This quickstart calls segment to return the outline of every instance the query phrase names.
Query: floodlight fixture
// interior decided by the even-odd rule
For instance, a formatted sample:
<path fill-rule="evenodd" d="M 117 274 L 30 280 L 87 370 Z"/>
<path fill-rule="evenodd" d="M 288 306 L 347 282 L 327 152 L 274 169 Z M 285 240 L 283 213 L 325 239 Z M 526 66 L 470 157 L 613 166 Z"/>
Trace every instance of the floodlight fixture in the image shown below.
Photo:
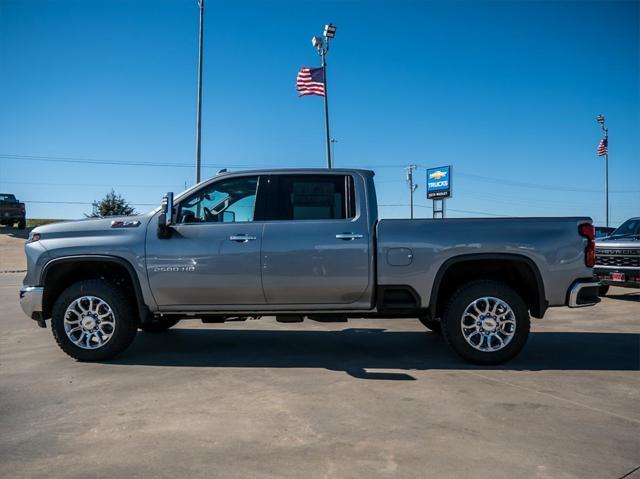
<path fill-rule="evenodd" d="M 604 115 L 601 115 L 601 114 L 596 117 L 596 120 L 600 125 L 604 125 L 605 121 L 605 119 Z"/>
<path fill-rule="evenodd" d="M 324 28 L 324 34 L 325 38 L 333 38 L 335 37 L 336 27 L 332 24 L 326 24 Z"/>
<path fill-rule="evenodd" d="M 313 36 L 312 39 L 312 45 L 317 49 L 321 49 L 323 46 L 323 42 L 322 38 L 317 36 Z"/>

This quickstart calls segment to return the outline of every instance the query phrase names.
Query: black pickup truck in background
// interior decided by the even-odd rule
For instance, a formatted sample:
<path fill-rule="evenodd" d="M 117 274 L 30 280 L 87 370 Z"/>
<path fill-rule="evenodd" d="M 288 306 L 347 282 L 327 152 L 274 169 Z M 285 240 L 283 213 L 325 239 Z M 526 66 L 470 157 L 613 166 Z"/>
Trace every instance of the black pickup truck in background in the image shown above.
<path fill-rule="evenodd" d="M 0 193 L 0 224 L 6 226 L 12 226 L 17 223 L 18 229 L 24 229 L 26 226 L 26 213 L 25 204 L 20 202 L 16 199 L 15 195 L 6 193 Z"/>

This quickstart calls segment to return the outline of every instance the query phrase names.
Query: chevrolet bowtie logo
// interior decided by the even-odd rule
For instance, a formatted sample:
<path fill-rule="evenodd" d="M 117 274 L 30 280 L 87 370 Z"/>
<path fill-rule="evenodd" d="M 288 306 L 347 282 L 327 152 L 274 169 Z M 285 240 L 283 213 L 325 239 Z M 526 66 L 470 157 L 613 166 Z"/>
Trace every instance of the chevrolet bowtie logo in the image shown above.
<path fill-rule="evenodd" d="M 432 179 L 439 180 L 444 177 L 447 176 L 447 172 L 445 171 L 439 170 L 429 174 L 429 179 Z"/>

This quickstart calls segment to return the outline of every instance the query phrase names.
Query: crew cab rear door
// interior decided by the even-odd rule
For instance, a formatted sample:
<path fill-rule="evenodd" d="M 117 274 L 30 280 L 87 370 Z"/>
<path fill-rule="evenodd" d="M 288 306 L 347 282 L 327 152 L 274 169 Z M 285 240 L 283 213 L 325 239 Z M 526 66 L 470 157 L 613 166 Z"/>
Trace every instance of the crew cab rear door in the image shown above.
<path fill-rule="evenodd" d="M 266 221 L 263 232 L 261 260 L 263 289 L 268 304 L 279 305 L 308 305 L 313 309 L 370 309 L 372 298 L 372 239 L 364 209 L 365 201 L 356 201 L 365 194 L 362 178 L 348 174 L 316 173 L 301 174 L 274 174 L 269 177 L 268 185 Z"/>

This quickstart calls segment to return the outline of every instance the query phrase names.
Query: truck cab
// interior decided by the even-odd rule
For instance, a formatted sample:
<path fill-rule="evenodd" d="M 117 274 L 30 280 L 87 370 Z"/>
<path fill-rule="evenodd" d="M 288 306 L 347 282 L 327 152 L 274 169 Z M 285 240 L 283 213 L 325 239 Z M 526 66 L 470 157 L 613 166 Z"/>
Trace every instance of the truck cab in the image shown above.
<path fill-rule="evenodd" d="M 371 172 L 333 170 L 319 174 L 290 172 L 274 170 L 267 174 L 224 174 L 205 186 L 176 199 L 168 237 L 147 234 L 146 243 L 147 274 L 156 304 L 166 310 L 194 310 L 210 309 L 241 310 L 250 305 L 258 311 L 272 309 L 275 304 L 298 310 L 306 308 L 314 310 L 369 310 L 373 303 L 374 268 L 373 259 L 375 218 L 367 207 L 368 201 L 355 201 L 374 193 Z"/>

